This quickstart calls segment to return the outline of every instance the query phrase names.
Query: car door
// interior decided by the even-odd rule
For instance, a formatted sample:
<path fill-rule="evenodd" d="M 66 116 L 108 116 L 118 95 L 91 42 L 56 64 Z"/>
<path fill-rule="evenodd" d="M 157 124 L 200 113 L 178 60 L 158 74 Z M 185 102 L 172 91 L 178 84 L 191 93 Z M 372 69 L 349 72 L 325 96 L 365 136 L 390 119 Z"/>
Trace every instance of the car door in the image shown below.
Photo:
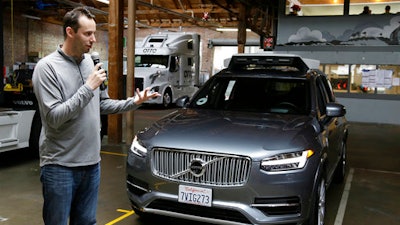
<path fill-rule="evenodd" d="M 326 143 L 326 149 L 325 155 L 327 170 L 326 172 L 328 176 L 328 182 L 332 176 L 340 155 L 340 134 L 338 131 L 339 120 L 335 117 L 328 117 L 326 114 L 326 104 L 332 100 L 329 95 L 325 85 L 324 78 L 323 76 L 318 76 L 316 80 L 317 95 L 317 101 L 320 118 L 321 125 L 323 129 L 323 135 L 325 139 Z"/>

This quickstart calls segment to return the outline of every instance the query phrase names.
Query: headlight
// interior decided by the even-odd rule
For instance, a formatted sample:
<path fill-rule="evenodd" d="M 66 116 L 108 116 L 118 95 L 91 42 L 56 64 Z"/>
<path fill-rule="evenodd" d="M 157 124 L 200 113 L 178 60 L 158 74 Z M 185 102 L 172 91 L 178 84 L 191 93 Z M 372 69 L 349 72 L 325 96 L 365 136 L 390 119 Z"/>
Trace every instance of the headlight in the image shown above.
<path fill-rule="evenodd" d="M 143 146 L 142 145 L 138 140 L 137 136 L 135 136 L 131 146 L 130 149 L 133 153 L 141 157 L 145 157 L 147 154 L 147 149 Z"/>
<path fill-rule="evenodd" d="M 266 171 L 269 172 L 278 172 L 292 170 L 300 169 L 304 167 L 306 163 L 308 158 L 312 156 L 315 153 L 311 150 L 304 150 L 306 151 L 301 151 L 289 153 L 285 153 L 281 154 L 262 160 L 261 165 L 261 169 Z"/>

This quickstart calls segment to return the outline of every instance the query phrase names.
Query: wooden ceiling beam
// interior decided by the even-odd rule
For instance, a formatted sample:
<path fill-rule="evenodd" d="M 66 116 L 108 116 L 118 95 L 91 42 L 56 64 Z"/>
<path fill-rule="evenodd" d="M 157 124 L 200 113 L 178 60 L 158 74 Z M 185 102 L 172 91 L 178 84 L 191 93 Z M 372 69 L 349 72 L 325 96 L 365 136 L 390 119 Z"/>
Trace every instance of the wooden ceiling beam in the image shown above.
<path fill-rule="evenodd" d="M 140 27 L 144 27 L 149 28 L 147 27 L 162 28 L 169 28 L 180 27 L 180 26 L 184 27 L 188 27 L 193 26 L 193 22 L 185 21 L 177 19 L 173 20 L 168 20 L 166 19 L 161 21 L 155 20 L 146 20 L 140 21 L 139 19 L 137 25 L 140 29 Z M 237 26 L 237 22 L 223 21 L 221 21 L 221 24 L 225 27 L 235 27 Z M 211 28 L 205 23 L 203 22 L 199 22 L 194 25 L 207 28 Z"/>
<path fill-rule="evenodd" d="M 210 27 L 222 27 L 222 25 L 211 22 L 206 21 L 202 21 L 202 19 L 200 18 L 193 17 L 184 13 L 179 13 L 169 9 L 156 5 L 140 0 L 137 0 L 137 4 L 140 5 L 146 6 L 150 8 L 159 10 L 166 13 L 177 16 L 181 19 L 185 20 L 185 19 L 192 23 L 193 24 L 198 26 L 197 23 L 199 22 L 203 22 L 207 23 L 207 26 Z"/>
<path fill-rule="evenodd" d="M 147 10 L 140 9 L 136 10 L 136 12 L 137 15 L 145 15 L 157 13 L 160 13 L 160 10 L 151 9 Z M 212 9 L 212 11 L 208 11 L 209 13 L 214 14 L 227 14 L 226 10 L 219 8 L 214 8 L 216 9 Z M 192 13 L 198 14 L 202 14 L 206 11 L 205 10 L 204 8 L 195 8 L 193 9 L 189 9 L 194 12 Z M 182 14 L 186 13 L 187 15 L 187 11 L 178 9 L 169 9 L 169 10 L 174 12 L 175 13 Z M 230 11 L 234 14 L 238 14 L 239 9 L 233 9 Z"/>
<path fill-rule="evenodd" d="M 142 23 L 156 25 L 165 23 L 174 25 L 179 24 L 178 26 L 198 26 L 210 28 L 222 27 L 224 26 L 237 27 L 239 11 L 239 4 L 245 2 L 249 7 L 260 8 L 258 13 L 249 15 L 247 19 L 251 22 L 249 27 L 256 27 L 261 23 L 257 20 L 262 20 L 266 18 L 264 9 L 268 3 L 272 5 L 271 1 L 277 0 L 136 0 L 136 20 Z M 19 5 L 18 9 L 23 13 L 34 16 L 53 23 L 58 24 L 62 23 L 62 16 L 73 7 L 86 5 L 96 16 L 96 20 L 100 27 L 105 27 L 101 24 L 107 24 L 109 19 L 109 5 L 101 3 L 96 0 L 46 0 L 57 5 L 57 11 L 53 8 L 49 7 L 42 9 L 31 8 L 27 9 L 24 5 L 31 4 L 30 0 L 13 0 Z M 126 18 L 128 14 L 127 9 L 127 2 L 132 0 L 124 0 L 124 14 Z M 205 21 L 203 17 L 205 12 L 209 13 L 209 18 Z M 262 6 L 257 3 L 261 2 Z M 64 12 L 59 11 L 64 10 Z"/>

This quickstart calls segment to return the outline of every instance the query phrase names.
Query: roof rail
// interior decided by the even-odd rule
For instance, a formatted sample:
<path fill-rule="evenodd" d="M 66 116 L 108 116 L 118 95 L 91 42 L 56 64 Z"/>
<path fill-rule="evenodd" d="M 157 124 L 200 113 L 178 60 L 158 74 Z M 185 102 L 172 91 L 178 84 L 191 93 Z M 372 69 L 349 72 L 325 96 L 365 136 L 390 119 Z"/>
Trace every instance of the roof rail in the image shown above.
<path fill-rule="evenodd" d="M 303 73 L 305 73 L 310 69 L 319 69 L 320 64 L 319 60 L 307 59 L 303 58 L 299 55 L 285 54 L 277 54 L 269 52 L 263 53 L 247 53 L 237 54 L 233 55 L 228 66 L 228 69 L 236 70 L 239 69 L 245 69 L 252 65 L 263 66 L 267 67 L 268 66 L 285 66 L 292 67 L 296 68 Z"/>

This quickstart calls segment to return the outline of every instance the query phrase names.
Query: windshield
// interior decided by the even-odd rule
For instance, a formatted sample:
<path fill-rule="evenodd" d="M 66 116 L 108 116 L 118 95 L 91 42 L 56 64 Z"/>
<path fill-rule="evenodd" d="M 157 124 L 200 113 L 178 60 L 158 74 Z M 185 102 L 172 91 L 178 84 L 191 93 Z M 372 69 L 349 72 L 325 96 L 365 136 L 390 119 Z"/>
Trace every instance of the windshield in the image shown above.
<path fill-rule="evenodd" d="M 167 68 L 169 56 L 163 55 L 136 55 L 135 58 L 135 67 L 144 67 L 163 68 Z"/>
<path fill-rule="evenodd" d="M 304 79 L 282 79 L 259 77 L 217 77 L 209 81 L 193 99 L 190 106 L 194 108 L 211 109 L 235 111 L 257 112 L 264 113 L 295 114 L 301 114 L 308 115 L 310 111 L 310 98 L 308 81 Z"/>

